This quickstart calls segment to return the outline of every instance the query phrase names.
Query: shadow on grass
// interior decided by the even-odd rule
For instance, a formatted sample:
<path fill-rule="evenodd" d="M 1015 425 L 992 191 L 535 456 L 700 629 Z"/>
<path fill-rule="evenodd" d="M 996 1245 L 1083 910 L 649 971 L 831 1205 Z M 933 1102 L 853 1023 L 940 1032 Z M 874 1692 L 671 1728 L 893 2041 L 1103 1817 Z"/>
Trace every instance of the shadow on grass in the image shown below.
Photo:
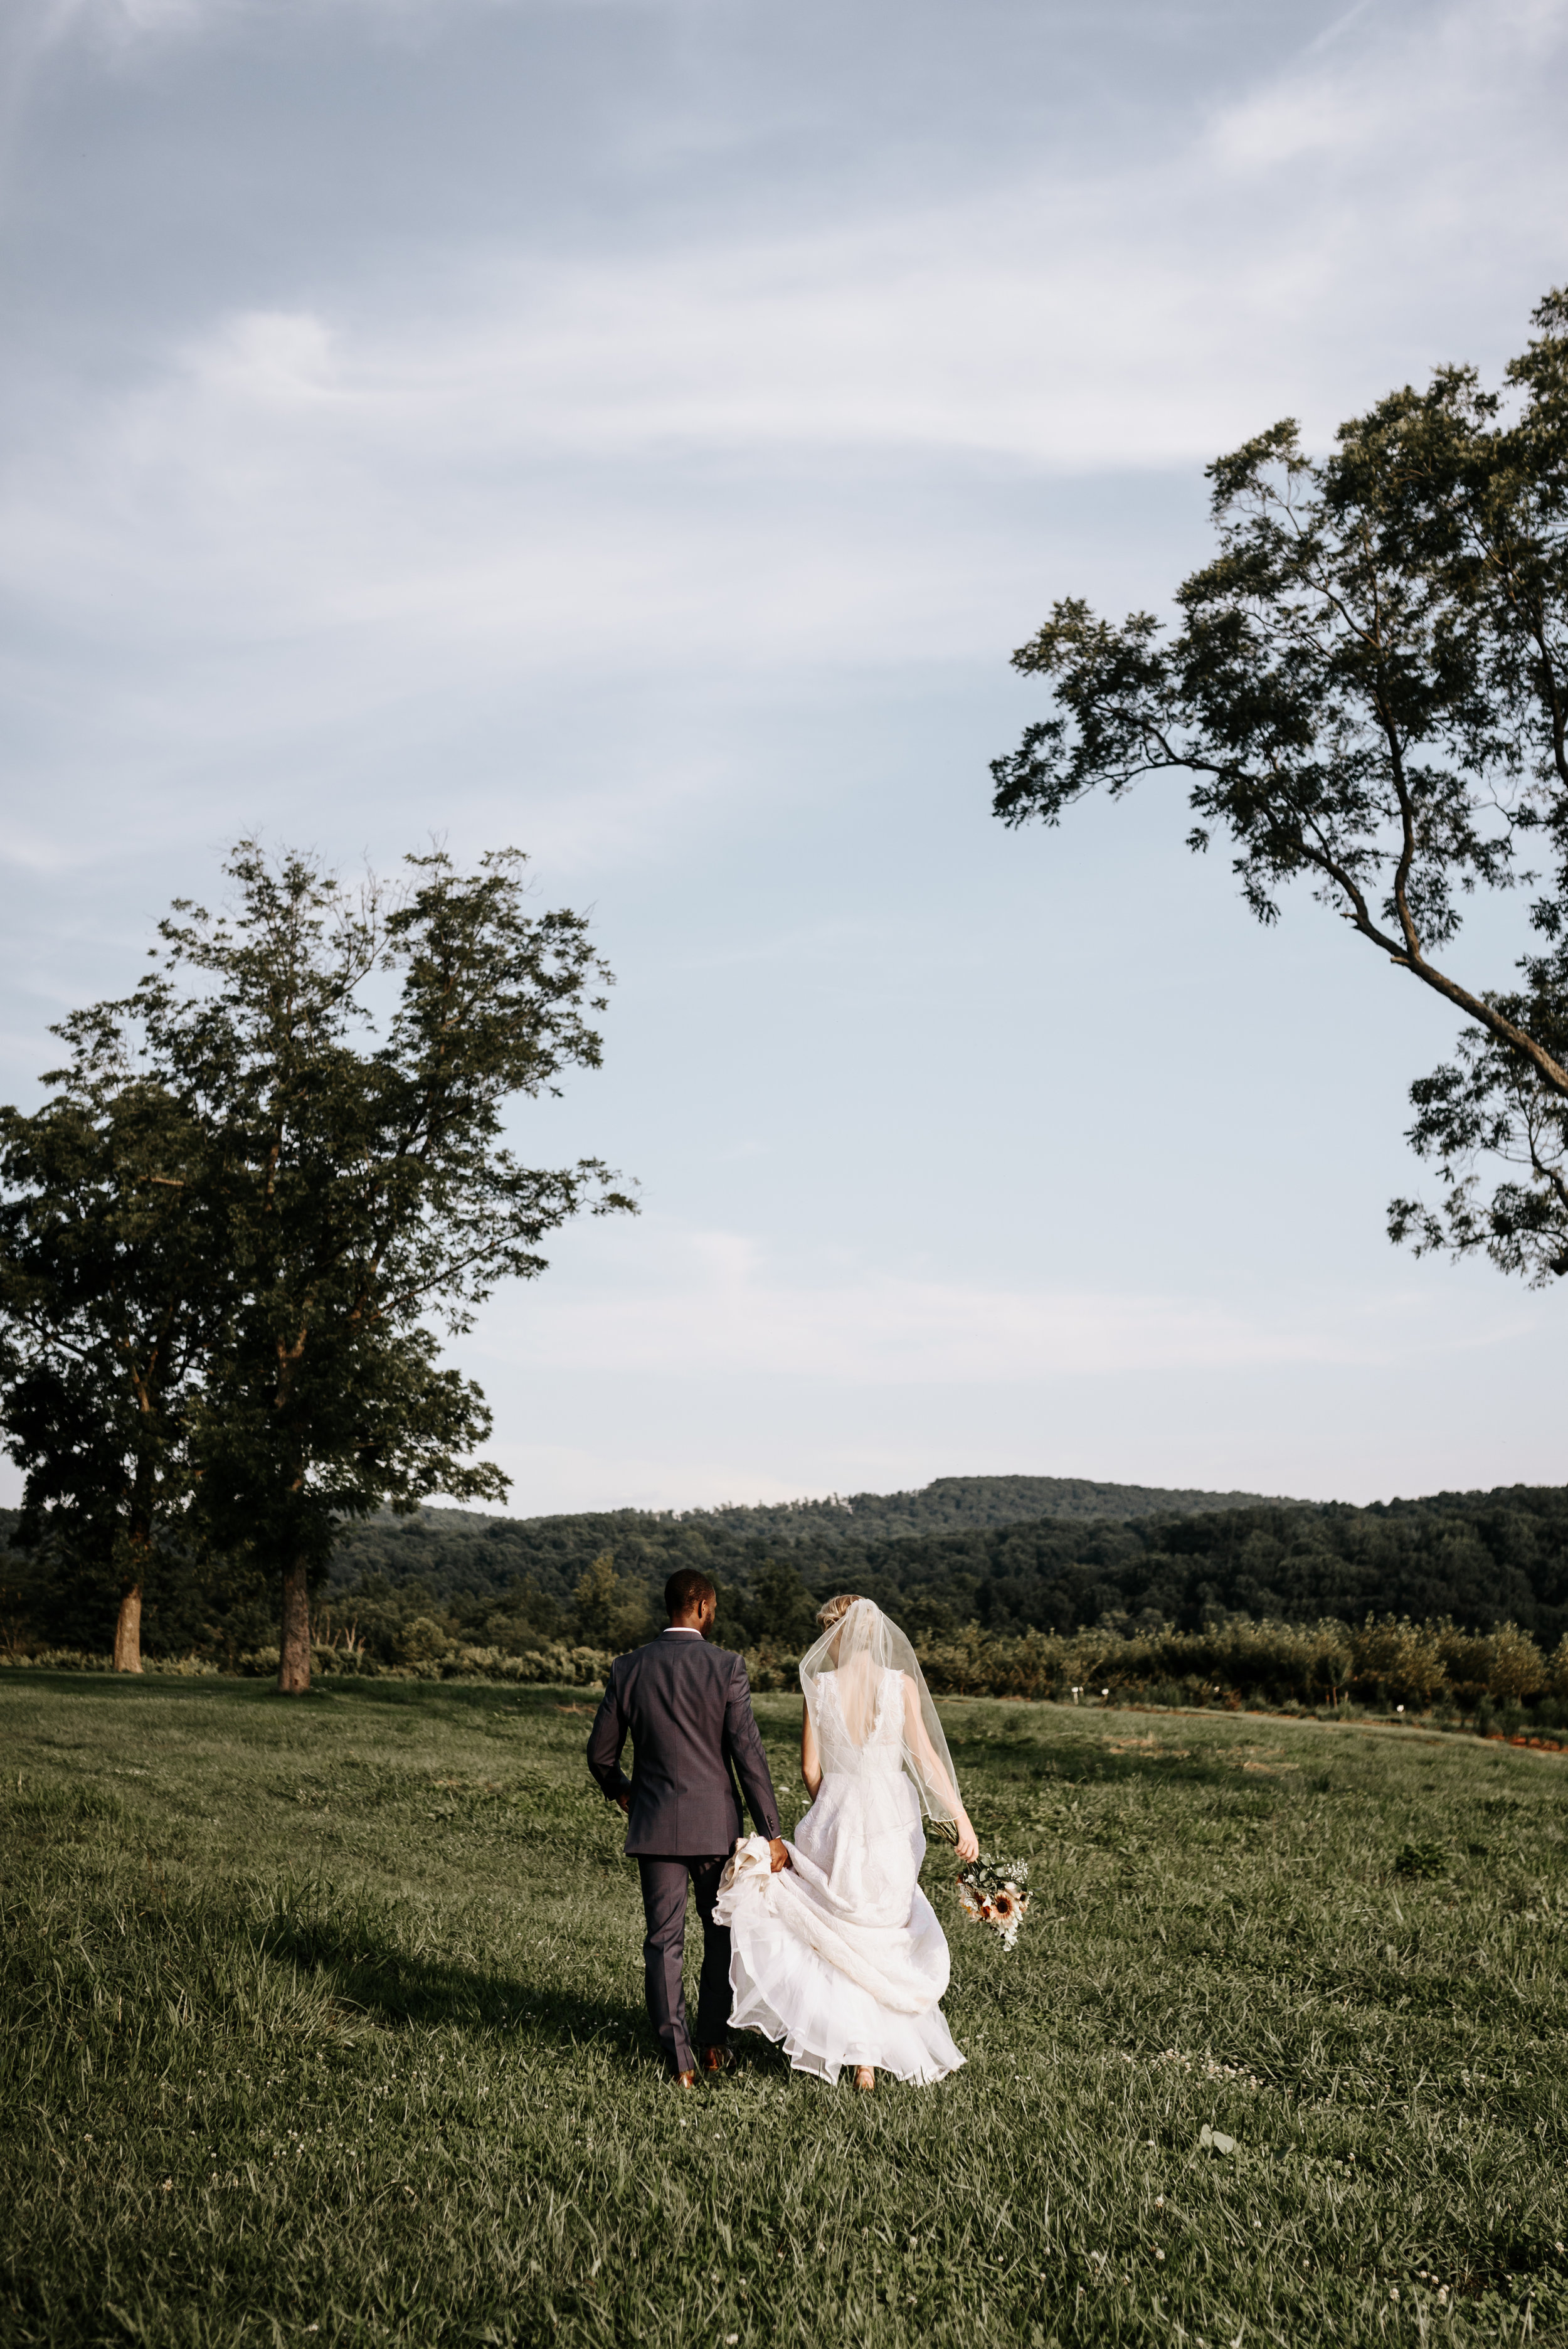
<path fill-rule="evenodd" d="M 575 1991 L 521 1982 L 508 1972 L 409 1951 L 392 1940 L 379 1921 L 365 1915 L 326 1915 L 310 1904 L 296 1908 L 285 1901 L 260 1930 L 260 1943 L 269 1959 L 294 1966 L 345 2007 L 387 2027 L 465 2027 L 528 2033 L 567 2050 L 603 2041 L 624 2051 L 629 2038 L 641 2042 L 646 2032 L 641 2005 Z"/>
<path fill-rule="evenodd" d="M 444 1708 L 453 1713 L 503 1713 L 511 1718 L 552 1717 L 561 1713 L 582 1713 L 584 1736 L 600 1702 L 601 1689 L 563 1684 L 493 1682 L 406 1681 L 344 1675 L 317 1680 L 304 1703 L 316 1696 L 363 1707 L 426 1710 Z M 297 1698 L 279 1701 L 293 1705 L 303 1702 Z"/>
<path fill-rule="evenodd" d="M 293 1965 L 338 2004 L 387 2029 L 462 2027 L 518 2034 L 565 2054 L 597 2046 L 620 2071 L 639 2075 L 663 2064 L 643 2002 L 518 1981 L 510 1973 L 416 1953 L 398 1947 L 375 1918 L 324 1914 L 310 1905 L 281 1909 L 261 1930 L 261 1945 L 271 1959 Z M 732 2042 L 736 2060 L 753 2072 L 789 2074 L 785 2053 L 755 2033 L 743 2033 Z"/>
<path fill-rule="evenodd" d="M 188 1703 L 225 1700 L 256 1705 L 277 1695 L 273 1682 L 215 1675 L 116 1674 L 12 1664 L 0 1674 L 0 1692 L 10 1690 L 68 1696 L 77 1701 L 95 1700 L 106 1704 L 124 1705 L 161 1699 Z"/>
<path fill-rule="evenodd" d="M 1236 1774 L 1233 1759 L 1212 1751 L 1148 1750 L 1119 1752 L 1077 1740 L 1054 1744 L 1014 1738 L 1006 1743 L 950 1733 L 949 1746 L 962 1780 L 969 1774 L 991 1794 L 1012 1785 L 1170 1785 L 1233 1786 Z"/>
<path fill-rule="evenodd" d="M 118 1705 L 166 1699 L 183 1703 L 215 1702 L 308 1719 L 342 1705 L 397 1710 L 444 1708 L 455 1713 L 502 1712 L 525 1718 L 575 1712 L 584 1714 L 583 1735 L 600 1701 L 600 1689 L 562 1684 L 474 1682 L 400 1681 L 349 1675 L 318 1674 L 303 1695 L 281 1696 L 273 1679 L 222 1675 L 115 1674 L 17 1665 L 5 1668 L 0 1689 L 57 1693 Z"/>

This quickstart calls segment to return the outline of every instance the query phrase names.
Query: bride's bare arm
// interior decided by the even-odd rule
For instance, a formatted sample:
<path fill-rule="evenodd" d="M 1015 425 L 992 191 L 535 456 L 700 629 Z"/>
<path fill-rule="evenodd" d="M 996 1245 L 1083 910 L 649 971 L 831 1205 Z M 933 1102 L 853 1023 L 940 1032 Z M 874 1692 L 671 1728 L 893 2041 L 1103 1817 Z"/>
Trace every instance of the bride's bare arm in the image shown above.
<path fill-rule="evenodd" d="M 978 1857 L 979 1843 L 956 1790 L 933 1747 L 923 1720 L 918 1690 L 908 1675 L 903 1675 L 906 1742 L 917 1759 L 930 1786 L 946 1806 L 958 1830 L 958 1854 L 966 1863 Z"/>
<path fill-rule="evenodd" d="M 801 1774 L 811 1798 L 815 1800 L 821 1783 L 821 1773 L 816 1739 L 809 1709 L 803 1706 L 801 1742 Z"/>

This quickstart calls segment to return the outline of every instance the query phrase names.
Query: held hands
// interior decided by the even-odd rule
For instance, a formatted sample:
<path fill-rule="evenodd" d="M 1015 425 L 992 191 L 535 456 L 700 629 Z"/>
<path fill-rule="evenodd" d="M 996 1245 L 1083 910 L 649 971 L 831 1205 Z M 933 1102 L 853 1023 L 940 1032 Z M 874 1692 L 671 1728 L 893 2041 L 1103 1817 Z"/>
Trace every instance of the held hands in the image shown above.
<path fill-rule="evenodd" d="M 791 1868 L 792 1864 L 786 1846 L 781 1838 L 776 1837 L 769 1841 L 770 1873 L 778 1873 Z M 621 1790 L 613 1798 L 624 1816 L 629 1816 L 631 1805 L 630 1792 Z"/>

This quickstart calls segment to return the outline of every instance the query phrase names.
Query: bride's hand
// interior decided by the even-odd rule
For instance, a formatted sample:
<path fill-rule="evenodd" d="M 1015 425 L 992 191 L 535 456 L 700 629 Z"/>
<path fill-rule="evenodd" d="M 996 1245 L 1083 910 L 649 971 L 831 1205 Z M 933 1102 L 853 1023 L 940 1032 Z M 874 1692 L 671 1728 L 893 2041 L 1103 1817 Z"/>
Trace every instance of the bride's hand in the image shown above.
<path fill-rule="evenodd" d="M 978 1839 L 966 1815 L 961 1815 L 957 1824 L 959 1830 L 956 1847 L 959 1857 L 967 1864 L 978 1859 L 980 1848 Z"/>

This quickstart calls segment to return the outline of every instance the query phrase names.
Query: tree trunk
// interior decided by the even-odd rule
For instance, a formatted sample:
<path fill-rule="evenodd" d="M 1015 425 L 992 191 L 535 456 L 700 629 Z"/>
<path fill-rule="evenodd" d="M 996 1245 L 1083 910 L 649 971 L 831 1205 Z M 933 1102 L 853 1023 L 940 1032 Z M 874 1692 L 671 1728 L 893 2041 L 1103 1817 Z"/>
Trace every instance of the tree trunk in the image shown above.
<path fill-rule="evenodd" d="M 113 1669 L 118 1672 L 141 1673 L 140 1631 L 142 1603 L 142 1587 L 139 1583 L 122 1593 L 114 1639 Z"/>
<path fill-rule="evenodd" d="M 306 1563 L 298 1559 L 284 1568 L 280 1662 L 277 1688 L 280 1693 L 294 1694 L 307 1692 L 310 1685 L 310 1635 Z"/>

